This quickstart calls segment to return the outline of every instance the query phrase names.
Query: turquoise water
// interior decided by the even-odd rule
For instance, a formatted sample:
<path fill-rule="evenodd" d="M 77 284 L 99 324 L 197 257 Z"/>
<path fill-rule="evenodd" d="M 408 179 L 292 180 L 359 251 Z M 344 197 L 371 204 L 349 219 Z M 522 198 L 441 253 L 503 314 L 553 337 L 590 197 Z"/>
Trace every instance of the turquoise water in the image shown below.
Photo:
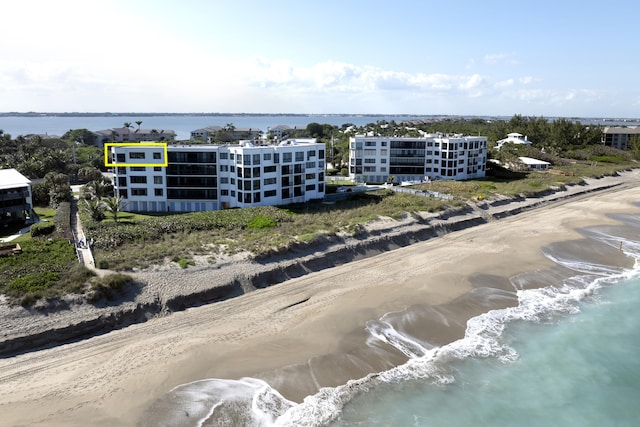
<path fill-rule="evenodd" d="M 506 326 L 502 339 L 518 353 L 517 360 L 505 363 L 494 358 L 464 360 L 453 365 L 453 382 L 443 385 L 420 381 L 409 381 L 382 386 L 360 396 L 345 406 L 334 426 L 630 426 L 637 426 L 640 422 L 640 279 L 635 279 L 599 289 L 579 304 L 580 313 L 556 315 L 553 321 L 539 322 L 518 321 Z"/>

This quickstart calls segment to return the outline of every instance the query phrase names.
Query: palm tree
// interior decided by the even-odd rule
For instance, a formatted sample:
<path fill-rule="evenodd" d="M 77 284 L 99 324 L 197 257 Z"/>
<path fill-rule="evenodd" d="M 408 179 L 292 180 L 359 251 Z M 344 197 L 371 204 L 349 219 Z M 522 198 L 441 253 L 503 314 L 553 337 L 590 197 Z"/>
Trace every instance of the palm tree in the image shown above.
<path fill-rule="evenodd" d="M 139 134 L 140 130 L 140 127 L 142 123 L 142 122 L 143 121 L 139 120 L 135 122 L 138 126 L 138 128 L 136 132 L 138 132 Z"/>
<path fill-rule="evenodd" d="M 84 208 L 94 221 L 101 221 L 104 217 L 104 212 L 105 206 L 103 202 L 98 199 L 94 199 L 90 200 L 84 199 L 84 204 L 85 202 Z"/>
<path fill-rule="evenodd" d="M 114 196 L 107 198 L 103 199 L 102 201 L 106 210 L 110 212 L 113 217 L 114 222 L 118 222 L 118 214 L 122 211 L 123 205 L 123 200 L 121 196 Z"/>

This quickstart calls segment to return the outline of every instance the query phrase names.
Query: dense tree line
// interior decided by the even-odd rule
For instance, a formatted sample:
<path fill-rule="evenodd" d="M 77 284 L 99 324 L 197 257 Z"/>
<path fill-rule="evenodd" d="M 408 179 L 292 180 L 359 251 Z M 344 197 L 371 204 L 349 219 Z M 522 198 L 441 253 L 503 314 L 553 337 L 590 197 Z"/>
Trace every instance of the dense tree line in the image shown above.
<path fill-rule="evenodd" d="M 78 129 L 67 132 L 62 138 L 43 138 L 37 135 L 19 136 L 13 140 L 9 134 L 0 133 L 0 169 L 9 168 L 14 168 L 30 179 L 44 178 L 47 174 L 53 172 L 68 175 L 71 181 L 78 181 L 78 174 L 81 169 L 90 167 L 91 168 L 104 169 L 104 156 L 101 148 L 90 145 L 93 141 L 91 132 L 85 129 Z"/>

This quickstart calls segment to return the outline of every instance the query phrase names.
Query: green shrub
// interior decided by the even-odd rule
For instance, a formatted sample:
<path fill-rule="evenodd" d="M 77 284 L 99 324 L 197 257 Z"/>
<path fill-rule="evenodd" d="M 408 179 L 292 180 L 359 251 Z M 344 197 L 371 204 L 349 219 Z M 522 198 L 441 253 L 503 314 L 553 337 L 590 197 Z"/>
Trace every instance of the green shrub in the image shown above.
<path fill-rule="evenodd" d="M 32 237 L 44 236 L 52 233 L 55 231 L 56 227 L 54 223 L 46 222 L 40 222 L 42 223 L 35 224 L 31 226 L 30 231 Z"/>
<path fill-rule="evenodd" d="M 259 215 L 255 217 L 247 223 L 247 228 L 252 229 L 262 229 L 275 227 L 277 225 L 275 221 L 271 218 Z"/>
<path fill-rule="evenodd" d="M 20 277 L 15 278 L 9 282 L 6 288 L 8 294 L 15 295 L 44 290 L 56 284 L 60 277 L 59 272 L 47 271 L 42 271 L 40 272 L 30 273 Z"/>
<path fill-rule="evenodd" d="M 102 299 L 112 300 L 124 294 L 127 286 L 130 284 L 134 283 L 134 279 L 127 275 L 119 273 L 107 275 L 101 278 L 97 278 L 92 281 L 90 291 L 87 296 L 87 299 L 91 302 L 95 302 Z"/>
<path fill-rule="evenodd" d="M 179 266 L 184 269 L 188 267 L 190 265 L 195 266 L 195 261 L 185 258 L 180 258 L 178 261 Z"/>
<path fill-rule="evenodd" d="M 73 240 L 73 234 L 71 228 L 70 222 L 71 214 L 71 206 L 70 202 L 61 202 L 58 207 L 55 215 L 53 221 L 56 227 L 56 235 L 61 238 L 69 240 Z"/>

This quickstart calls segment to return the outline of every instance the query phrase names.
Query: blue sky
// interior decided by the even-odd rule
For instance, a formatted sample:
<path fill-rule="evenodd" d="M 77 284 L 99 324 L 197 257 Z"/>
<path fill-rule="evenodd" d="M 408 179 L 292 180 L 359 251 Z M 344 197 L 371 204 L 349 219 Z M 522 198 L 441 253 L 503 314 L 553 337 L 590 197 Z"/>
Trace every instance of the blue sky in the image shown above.
<path fill-rule="evenodd" d="M 638 1 L 447 1 L 268 0 L 152 0 L 34 0 L 3 3 L 0 45 L 0 111 L 197 112 L 503 115 L 586 117 L 640 117 L 640 77 L 639 35 L 635 29 L 640 10 Z"/>

